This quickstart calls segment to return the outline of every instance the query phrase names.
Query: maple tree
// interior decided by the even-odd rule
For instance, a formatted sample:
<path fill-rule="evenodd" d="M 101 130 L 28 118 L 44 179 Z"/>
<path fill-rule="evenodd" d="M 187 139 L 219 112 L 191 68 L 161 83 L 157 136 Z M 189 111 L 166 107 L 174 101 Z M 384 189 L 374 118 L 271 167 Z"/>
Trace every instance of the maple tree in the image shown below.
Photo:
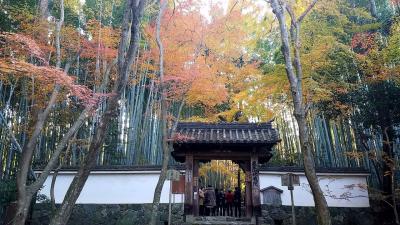
<path fill-rule="evenodd" d="M 18 187 L 18 205 L 16 217 L 14 224 L 24 224 L 33 195 L 40 189 L 43 184 L 66 143 L 72 135 L 81 124 L 97 103 L 98 100 L 91 90 L 84 86 L 75 84 L 74 79 L 59 69 L 50 67 L 45 59 L 43 53 L 34 40 L 24 35 L 8 33 L 5 33 L 0 36 L 3 40 L 2 52 L 0 65 L 0 72 L 4 74 L 13 74 L 14 78 L 17 76 L 32 76 L 44 86 L 47 85 L 54 86 L 48 103 L 44 106 L 44 110 L 40 110 L 37 116 L 37 120 L 34 125 L 34 129 L 30 141 L 19 150 L 22 154 L 19 173 L 17 177 Z M 74 125 L 69 130 L 59 144 L 49 163 L 43 173 L 37 178 L 33 184 L 26 186 L 28 174 L 28 169 L 31 165 L 36 140 L 42 130 L 51 110 L 57 101 L 59 87 L 66 87 L 71 95 L 78 97 L 86 107 L 80 117 L 76 120 Z M 37 60 L 39 64 L 43 64 L 43 66 L 39 66 L 26 62 L 27 59 L 33 57 Z"/>
<path fill-rule="evenodd" d="M 61 43 L 61 29 L 64 18 L 64 8 L 63 1 L 61 1 L 61 19 L 56 22 L 56 33 L 55 37 L 56 49 L 56 67 L 49 66 L 49 61 L 45 59 L 46 53 L 50 55 L 52 48 L 41 47 L 49 44 L 42 39 L 45 33 L 42 28 L 46 23 L 40 20 L 31 22 L 38 24 L 37 29 L 31 29 L 27 26 L 24 30 L 24 22 L 20 24 L 22 30 L 21 34 L 7 33 L 2 33 L 0 37 L 1 41 L 1 52 L 0 73 L 7 75 L 1 77 L 3 81 L 9 78 L 16 79 L 22 79 L 29 78 L 33 81 L 31 86 L 37 86 L 42 88 L 42 92 L 39 92 L 43 97 L 36 101 L 37 112 L 37 119 L 33 124 L 33 128 L 31 136 L 27 143 L 20 147 L 12 132 L 9 134 L 21 155 L 17 177 L 18 202 L 16 214 L 13 224 L 24 224 L 30 207 L 31 201 L 33 197 L 41 187 L 56 164 L 64 148 L 74 134 L 93 111 L 97 105 L 100 98 L 108 96 L 102 94 L 94 93 L 86 86 L 77 84 L 75 79 L 67 74 L 70 66 L 70 62 L 66 62 L 64 71 L 60 70 L 62 58 L 71 57 L 66 54 L 61 53 L 61 44 L 66 47 L 72 47 L 65 43 Z M 84 109 L 71 125 L 58 144 L 43 171 L 38 177 L 31 173 L 29 177 L 35 181 L 31 183 L 28 178 L 28 170 L 31 166 L 37 138 L 41 135 L 42 130 L 53 108 L 57 104 L 60 93 L 67 97 L 67 104 L 77 103 L 85 105 Z M 68 51 L 77 52 L 77 48 L 68 48 Z M 35 41 L 39 37 L 40 42 Z M 35 35 L 42 32 L 42 35 Z M 67 89 L 64 94 L 63 89 Z M 48 100 L 49 94 L 52 94 Z M 50 50 L 47 52 L 42 50 Z"/>

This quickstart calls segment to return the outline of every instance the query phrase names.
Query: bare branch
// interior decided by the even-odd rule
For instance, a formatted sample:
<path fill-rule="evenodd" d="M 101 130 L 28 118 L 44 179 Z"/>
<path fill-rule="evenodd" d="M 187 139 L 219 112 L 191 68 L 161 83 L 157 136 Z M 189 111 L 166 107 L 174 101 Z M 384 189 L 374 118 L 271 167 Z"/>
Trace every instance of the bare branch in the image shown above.
<path fill-rule="evenodd" d="M 295 25 L 297 21 L 296 18 L 295 14 L 291 6 L 292 5 L 286 4 L 285 7 L 291 19 L 291 24 L 294 25 Z"/>
<path fill-rule="evenodd" d="M 27 179 L 26 175 L 31 165 L 32 156 L 35 149 L 36 142 L 49 115 L 51 110 L 55 104 L 57 99 L 57 97 L 61 88 L 60 85 L 56 85 L 53 90 L 53 92 L 50 98 L 50 100 L 45 110 L 44 111 L 39 113 L 37 122 L 36 123 L 34 127 L 34 131 L 28 142 L 24 147 L 22 151 L 21 161 L 20 162 L 21 164 L 19 173 L 17 181 L 18 181 L 18 186 L 19 184 L 22 189 L 26 184 L 26 179 Z"/>
<path fill-rule="evenodd" d="M 36 182 L 35 182 L 31 185 L 33 190 L 36 191 L 41 187 L 47 178 L 51 171 L 55 166 L 58 161 L 58 159 L 67 144 L 70 139 L 76 132 L 86 120 L 87 116 L 88 118 L 89 113 L 92 109 L 92 107 L 88 107 L 83 111 L 82 111 L 79 117 L 69 129 L 57 146 L 54 152 L 48 162 L 46 166 L 40 175 Z"/>
<path fill-rule="evenodd" d="M 301 23 L 302 21 L 305 17 L 311 10 L 314 7 L 318 0 L 313 0 L 313 1 L 307 8 L 300 16 L 297 20 L 297 23 Z"/>
<path fill-rule="evenodd" d="M 232 12 L 238 3 L 240 1 L 236 1 L 232 7 L 231 8 L 229 12 L 229 14 L 232 13 Z"/>

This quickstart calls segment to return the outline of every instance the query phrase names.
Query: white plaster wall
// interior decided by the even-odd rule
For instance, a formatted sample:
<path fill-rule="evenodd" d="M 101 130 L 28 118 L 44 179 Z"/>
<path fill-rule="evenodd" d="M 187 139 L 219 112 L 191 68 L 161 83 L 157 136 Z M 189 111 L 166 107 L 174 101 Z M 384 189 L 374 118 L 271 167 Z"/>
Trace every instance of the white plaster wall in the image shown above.
<path fill-rule="evenodd" d="M 127 204 L 152 203 L 154 191 L 159 177 L 159 173 L 118 172 L 107 173 L 103 172 L 92 172 L 87 181 L 77 201 L 78 204 Z M 74 174 L 72 173 L 61 173 L 57 177 L 55 187 L 55 199 L 56 203 L 61 203 L 69 186 L 72 181 Z M 161 199 L 161 203 L 168 203 L 169 197 L 169 180 L 164 185 L 162 192 Z M 52 176 L 50 175 L 44 184 L 44 186 L 39 193 L 49 196 Z M 180 204 L 182 195 L 175 195 L 175 202 Z"/>
<path fill-rule="evenodd" d="M 132 204 L 151 203 L 153 199 L 154 190 L 158 180 L 159 172 L 150 171 L 144 172 L 140 171 L 93 171 L 89 177 L 77 201 L 78 204 Z M 320 183 L 321 187 L 324 191 L 329 206 L 334 207 L 369 207 L 368 193 L 366 189 L 366 175 L 354 174 L 319 174 Z M 281 186 L 281 175 L 285 173 L 275 172 L 260 172 L 260 189 L 270 186 L 274 186 L 283 190 L 282 197 L 282 205 L 291 205 L 290 197 L 290 193 L 286 187 Z M 296 206 L 314 206 L 313 198 L 308 183 L 304 174 L 299 173 L 300 179 L 300 186 L 295 186 L 294 191 L 294 201 Z M 56 203 L 61 203 L 74 175 L 72 172 L 61 172 L 57 177 L 55 188 L 55 197 Z M 169 184 L 168 180 L 164 185 L 161 197 L 161 203 L 168 203 Z M 52 177 L 50 175 L 40 192 L 40 193 L 50 197 L 50 186 Z M 175 203 L 181 203 L 182 195 L 175 195 Z"/>
<path fill-rule="evenodd" d="M 368 175 L 354 174 L 318 174 L 320 185 L 325 195 L 327 202 L 330 207 L 369 207 L 369 202 L 366 177 Z M 285 173 L 273 172 L 261 172 L 260 177 L 260 188 L 262 189 L 266 187 L 274 186 L 284 191 L 281 195 L 282 205 L 291 205 L 291 201 L 290 192 L 286 186 L 281 186 L 281 175 Z M 294 204 L 297 206 L 314 206 L 313 197 L 307 180 L 304 174 L 300 173 L 295 173 L 299 175 L 300 181 L 300 186 L 295 186 L 293 191 L 294 199 Z"/>

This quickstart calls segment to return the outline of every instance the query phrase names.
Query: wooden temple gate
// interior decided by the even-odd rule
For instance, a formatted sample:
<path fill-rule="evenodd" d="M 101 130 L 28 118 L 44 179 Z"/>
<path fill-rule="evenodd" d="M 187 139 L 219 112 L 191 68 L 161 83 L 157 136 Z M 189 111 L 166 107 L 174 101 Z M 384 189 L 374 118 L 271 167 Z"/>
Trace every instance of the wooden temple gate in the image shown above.
<path fill-rule="evenodd" d="M 176 134 L 173 138 L 173 149 L 172 156 L 179 162 L 185 163 L 185 196 L 184 201 L 185 217 L 199 216 L 198 194 L 199 186 L 199 163 L 214 160 L 231 160 L 239 165 L 241 169 L 245 172 L 245 208 L 245 217 L 256 217 L 261 215 L 260 189 L 259 174 L 259 164 L 267 162 L 272 157 L 271 148 L 280 141 L 278 133 L 270 123 L 218 123 L 214 124 L 204 123 L 179 123 L 177 127 Z"/>

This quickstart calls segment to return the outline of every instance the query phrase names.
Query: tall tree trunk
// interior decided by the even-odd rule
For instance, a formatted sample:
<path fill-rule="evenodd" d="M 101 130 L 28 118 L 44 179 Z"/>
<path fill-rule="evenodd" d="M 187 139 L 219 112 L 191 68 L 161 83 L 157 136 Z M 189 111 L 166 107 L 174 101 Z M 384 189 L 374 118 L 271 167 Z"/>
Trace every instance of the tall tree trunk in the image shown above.
<path fill-rule="evenodd" d="M 56 66 L 57 68 L 61 68 L 61 42 L 60 44 L 61 38 L 61 29 L 63 25 L 64 21 L 64 0 L 61 0 L 60 4 L 60 18 L 56 23 L 56 61 Z"/>
<path fill-rule="evenodd" d="M 59 165 L 54 171 L 52 177 L 50 189 L 50 198 L 51 208 L 53 212 L 56 210 L 56 206 L 55 193 L 55 186 L 58 174 L 62 166 L 61 161 Z"/>
<path fill-rule="evenodd" d="M 102 148 L 109 124 L 109 122 L 113 117 L 118 115 L 117 110 L 120 107 L 118 102 L 128 82 L 129 74 L 137 52 L 139 37 L 140 27 L 139 27 L 146 0 L 128 0 L 126 3 L 126 7 L 124 13 L 120 42 L 118 52 L 118 72 L 119 76 L 115 82 L 112 93 L 114 94 L 110 97 L 105 111 L 100 120 L 100 122 L 89 148 L 89 152 L 73 180 L 60 207 L 50 222 L 51 225 L 65 225 L 68 221 L 75 203 L 79 196 L 89 175 L 91 170 L 96 163 L 99 153 Z M 129 36 L 130 36 L 130 41 L 128 50 L 125 49 L 128 45 Z M 129 29 L 131 31 L 131 35 L 129 35 Z"/>
<path fill-rule="evenodd" d="M 28 173 L 30 168 L 38 137 L 40 136 L 45 123 L 49 115 L 51 110 L 56 103 L 58 95 L 62 87 L 56 83 L 46 109 L 38 114 L 37 120 L 35 124 L 34 131 L 26 145 L 24 145 L 21 156 L 19 164 L 19 169 L 17 175 L 17 208 L 13 224 L 16 225 L 24 225 L 28 215 L 32 198 L 43 183 L 44 181 L 42 178 L 40 181 L 36 180 L 32 186 L 27 186 L 28 180 Z M 61 12 L 60 17 L 56 24 L 56 46 L 57 58 L 56 67 L 61 69 L 61 49 L 60 42 L 61 30 L 64 20 L 64 2 L 65 1 L 61 0 L 61 4 L 60 8 Z M 69 68 L 68 62 L 64 71 L 67 72 Z"/>
<path fill-rule="evenodd" d="M 304 102 L 303 104 L 302 85 L 302 70 L 300 58 L 300 24 L 304 18 L 310 11 L 316 3 L 316 0 L 303 12 L 299 18 L 296 18 L 290 5 L 286 5 L 283 1 L 277 0 L 271 0 L 271 5 L 274 13 L 278 19 L 281 36 L 282 48 L 282 52 L 284 56 L 287 76 L 290 84 L 290 89 L 292 96 L 294 108 L 294 114 L 298 124 L 299 130 L 299 136 L 303 158 L 305 173 L 306 176 L 313 194 L 317 216 L 317 221 L 319 225 L 331 225 L 331 219 L 327 203 L 322 190 L 319 185 L 318 178 L 315 171 L 315 164 L 309 134 L 309 129 L 306 118 L 306 110 Z M 294 47 L 290 45 L 288 28 L 286 24 L 285 14 L 285 10 L 287 10 L 291 18 L 291 27 L 290 31 L 292 40 Z M 292 62 L 292 55 L 291 51 L 292 47 L 294 48 L 294 59 Z"/>
<path fill-rule="evenodd" d="M 394 132 L 392 128 L 390 127 L 386 127 L 382 129 L 383 139 L 383 154 L 384 152 L 383 158 L 384 162 L 383 163 L 383 177 L 382 190 L 383 190 L 385 194 L 392 194 L 392 180 L 390 176 L 386 176 L 385 174 L 391 171 L 391 169 L 389 163 L 393 158 L 393 154 L 392 147 L 394 136 Z"/>
<path fill-rule="evenodd" d="M 14 225 L 18 224 L 21 225 L 25 224 L 26 217 L 28 214 L 31 200 L 37 191 L 41 188 L 48 176 L 51 171 L 55 166 L 58 161 L 58 159 L 68 141 L 72 136 L 79 128 L 87 118 L 91 108 L 85 109 L 71 127 L 58 144 L 48 163 L 44 169 L 39 177 L 29 186 L 24 183 L 18 183 L 18 198 L 17 211 L 14 222 Z"/>
<path fill-rule="evenodd" d="M 397 207 L 397 203 L 395 191 L 396 185 L 395 186 L 396 181 L 395 177 L 396 163 L 393 159 L 393 164 L 390 177 L 391 177 L 391 181 L 392 197 L 391 197 L 392 199 L 393 211 L 396 225 L 400 225 L 400 221 L 398 212 Z"/>
<path fill-rule="evenodd" d="M 169 146 L 167 141 L 168 137 L 167 126 L 167 110 L 166 93 L 164 81 L 164 51 L 162 42 L 160 36 L 160 31 L 162 16 L 165 9 L 167 5 L 167 1 L 163 0 L 159 0 L 159 7 L 160 7 L 157 19 L 156 30 L 156 39 L 157 45 L 159 49 L 159 71 L 160 83 L 161 105 L 161 109 L 160 107 L 161 115 L 162 143 L 163 155 L 162 166 L 160 174 L 154 193 L 151 218 L 150 221 L 150 225 L 156 225 L 157 223 L 160 200 L 162 190 L 166 177 L 170 155 L 170 151 Z"/>
<path fill-rule="evenodd" d="M 16 214 L 14 220 L 14 225 L 24 225 L 27 216 L 29 212 L 29 208 L 31 201 L 32 197 L 32 193 L 27 189 L 28 174 L 30 167 L 37 140 L 41 132 L 47 118 L 50 112 L 56 101 L 58 94 L 61 88 L 57 85 L 53 91 L 52 95 L 48 104 L 45 110 L 39 113 L 35 126 L 34 131 L 30 139 L 26 145 L 24 145 L 19 163 L 19 166 L 17 176 L 17 201 L 18 199 Z"/>
<path fill-rule="evenodd" d="M 48 12 L 48 0 L 40 0 L 40 15 L 42 19 L 47 19 L 48 15 L 49 15 Z"/>
<path fill-rule="evenodd" d="M 373 17 L 377 18 L 378 16 L 376 4 L 376 1 L 374 0 L 369 0 L 370 4 L 370 12 Z"/>

